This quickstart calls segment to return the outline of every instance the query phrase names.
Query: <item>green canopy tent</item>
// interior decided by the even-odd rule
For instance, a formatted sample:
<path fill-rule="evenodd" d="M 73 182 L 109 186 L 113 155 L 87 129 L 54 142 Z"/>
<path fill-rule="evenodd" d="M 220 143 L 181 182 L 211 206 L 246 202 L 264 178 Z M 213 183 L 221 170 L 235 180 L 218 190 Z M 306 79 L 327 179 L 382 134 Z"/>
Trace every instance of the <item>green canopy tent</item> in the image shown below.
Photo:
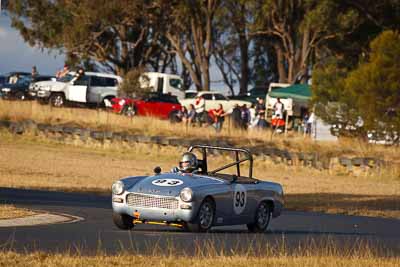
<path fill-rule="evenodd" d="M 275 98 L 292 98 L 294 102 L 308 102 L 311 98 L 311 90 L 309 85 L 305 84 L 295 84 L 290 86 L 282 88 L 278 88 L 270 92 L 269 91 L 269 96 Z"/>

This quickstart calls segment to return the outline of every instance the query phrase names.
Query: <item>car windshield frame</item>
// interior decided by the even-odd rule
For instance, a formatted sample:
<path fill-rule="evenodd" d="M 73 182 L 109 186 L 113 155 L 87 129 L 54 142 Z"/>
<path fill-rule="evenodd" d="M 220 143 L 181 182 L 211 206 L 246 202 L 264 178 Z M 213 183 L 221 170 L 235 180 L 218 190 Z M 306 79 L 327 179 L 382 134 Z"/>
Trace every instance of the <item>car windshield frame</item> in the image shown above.
<path fill-rule="evenodd" d="M 74 78 L 74 75 L 70 74 L 66 74 L 66 75 L 62 77 L 57 79 L 58 82 L 68 83 L 69 82 Z"/>
<path fill-rule="evenodd" d="M 169 83 L 170 86 L 178 90 L 183 91 L 184 91 L 183 87 L 183 83 L 181 79 L 175 78 L 170 78 L 168 83 Z"/>

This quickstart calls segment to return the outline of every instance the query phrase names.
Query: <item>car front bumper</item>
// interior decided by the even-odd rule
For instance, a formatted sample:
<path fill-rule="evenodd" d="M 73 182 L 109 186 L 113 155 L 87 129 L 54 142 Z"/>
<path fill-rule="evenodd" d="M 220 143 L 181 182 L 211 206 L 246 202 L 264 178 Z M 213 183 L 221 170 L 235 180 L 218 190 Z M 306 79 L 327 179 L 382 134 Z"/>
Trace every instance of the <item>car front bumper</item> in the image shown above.
<path fill-rule="evenodd" d="M 136 205 L 133 203 L 128 204 L 127 197 L 129 193 L 125 193 L 121 195 L 112 195 L 112 203 L 113 211 L 120 214 L 125 214 L 144 221 L 176 222 L 191 222 L 194 218 L 196 214 L 196 207 L 195 203 L 191 202 L 184 202 L 178 197 L 173 198 L 177 203 L 176 208 L 151 207 L 143 205 Z M 153 197 L 163 198 L 159 196 L 155 196 Z M 169 196 L 168 199 L 172 199 Z"/>
<path fill-rule="evenodd" d="M 50 91 L 40 90 L 38 90 L 36 96 L 39 98 L 48 98 L 50 95 Z"/>

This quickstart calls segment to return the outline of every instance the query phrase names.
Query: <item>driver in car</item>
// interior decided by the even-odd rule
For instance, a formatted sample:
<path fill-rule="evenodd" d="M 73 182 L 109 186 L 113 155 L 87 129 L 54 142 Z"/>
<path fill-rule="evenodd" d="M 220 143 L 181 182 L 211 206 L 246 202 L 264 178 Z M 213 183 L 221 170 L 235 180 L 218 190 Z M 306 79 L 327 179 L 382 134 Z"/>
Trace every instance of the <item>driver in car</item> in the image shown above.
<path fill-rule="evenodd" d="M 182 159 L 179 163 L 179 166 L 172 169 L 171 172 L 176 173 L 191 173 L 193 174 L 198 172 L 198 162 L 197 158 L 195 154 L 190 152 L 186 152 L 182 154 Z"/>

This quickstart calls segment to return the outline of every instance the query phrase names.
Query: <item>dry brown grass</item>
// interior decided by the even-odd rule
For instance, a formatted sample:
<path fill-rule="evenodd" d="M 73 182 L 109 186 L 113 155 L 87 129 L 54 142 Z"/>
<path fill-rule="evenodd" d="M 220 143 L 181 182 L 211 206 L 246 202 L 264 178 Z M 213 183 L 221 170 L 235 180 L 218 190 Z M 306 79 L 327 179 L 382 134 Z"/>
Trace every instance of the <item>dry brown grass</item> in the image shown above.
<path fill-rule="evenodd" d="M 147 174 L 151 174 L 155 166 L 160 166 L 164 171 L 168 171 L 176 164 L 183 149 L 163 146 L 138 144 L 131 147 L 122 148 L 109 146 L 95 148 L 91 147 L 77 147 L 53 143 L 47 140 L 40 141 L 36 138 L 28 136 L 13 136 L 3 131 L 0 135 L 0 186 L 8 187 L 31 188 L 71 191 L 97 191 L 109 193 L 112 182 L 122 177 Z M 341 174 L 336 174 L 303 167 L 297 167 L 271 163 L 260 158 L 255 158 L 254 176 L 260 179 L 278 182 L 283 185 L 286 197 L 286 207 L 290 209 L 377 216 L 400 218 L 400 180 L 399 173 L 389 170 L 382 170 L 365 174 L 357 177 Z M 216 165 L 221 164 L 228 159 L 224 157 L 213 157 L 211 161 Z"/>
<path fill-rule="evenodd" d="M 87 127 L 119 131 L 125 131 L 150 135 L 154 135 L 175 136 L 189 138 L 200 138 L 233 140 L 236 143 L 243 146 L 260 142 L 281 148 L 289 149 L 290 151 L 319 152 L 327 153 L 331 155 L 368 156 L 374 156 L 384 160 L 400 162 L 400 157 L 399 148 L 395 147 L 387 147 L 367 144 L 356 139 L 343 139 L 339 143 L 321 142 L 314 142 L 307 138 L 295 133 L 289 133 L 287 137 L 280 135 L 276 135 L 272 136 L 270 131 L 244 131 L 233 129 L 229 124 L 229 119 L 225 124 L 221 133 L 217 134 L 212 128 L 202 128 L 184 127 L 178 124 L 172 124 L 167 121 L 146 117 L 139 117 L 129 118 L 100 110 L 75 108 L 52 108 L 47 105 L 41 105 L 33 101 L 19 102 L 21 101 L 8 101 L 0 100 L 0 119 L 9 119 L 14 120 L 32 119 L 38 122 L 53 123 L 72 123 Z"/>
<path fill-rule="evenodd" d="M 261 266 L 265 267 L 270 266 L 300 266 L 317 267 L 321 266 L 330 267 L 350 266 L 357 267 L 376 267 L 380 266 L 395 267 L 399 266 L 400 262 L 398 258 L 361 257 L 357 256 L 352 257 L 330 256 L 297 256 L 293 257 L 289 256 L 252 257 L 234 256 L 220 256 L 208 258 L 194 257 L 179 257 L 171 256 L 167 257 L 153 256 L 140 256 L 130 255 L 108 256 L 87 256 L 55 254 L 34 253 L 25 255 L 9 252 L 0 254 L 1 261 L 0 266 L 25 266 L 29 261 L 29 266 L 35 267 L 40 266 L 56 267 L 67 266 L 136 266 L 140 267 L 155 266 L 167 266 L 172 267 L 189 266 L 198 267 L 203 266 L 250 267 Z"/>
<path fill-rule="evenodd" d="M 36 214 L 36 213 L 27 209 L 22 208 L 18 208 L 13 205 L 4 205 L 0 204 L 0 220 L 4 219 L 8 219 L 19 218 L 29 216 Z"/>

